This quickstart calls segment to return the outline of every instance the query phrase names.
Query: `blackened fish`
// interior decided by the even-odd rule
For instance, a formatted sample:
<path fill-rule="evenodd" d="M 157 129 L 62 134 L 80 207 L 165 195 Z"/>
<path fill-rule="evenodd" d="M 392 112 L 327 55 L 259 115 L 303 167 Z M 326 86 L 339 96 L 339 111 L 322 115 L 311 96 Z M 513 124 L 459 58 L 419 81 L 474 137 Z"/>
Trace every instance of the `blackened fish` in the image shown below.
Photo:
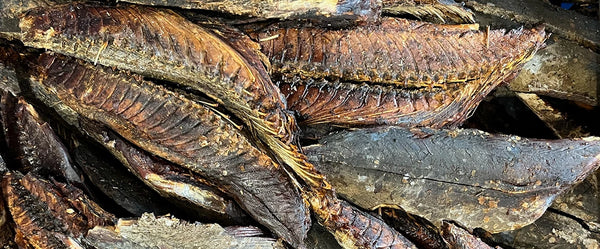
<path fill-rule="evenodd" d="M 147 151 L 198 173 L 225 191 L 237 201 L 250 215 L 294 246 L 301 246 L 310 225 L 310 219 L 304 203 L 298 192 L 281 168 L 268 156 L 253 146 L 244 135 L 226 120 L 208 108 L 195 103 L 164 88 L 143 80 L 139 77 L 105 67 L 97 66 L 73 58 L 47 53 L 41 56 L 39 60 L 38 71 L 31 74 L 48 89 L 48 94 L 52 94 L 59 98 L 61 103 L 86 118 L 100 122 L 112 129 L 124 138 Z"/>

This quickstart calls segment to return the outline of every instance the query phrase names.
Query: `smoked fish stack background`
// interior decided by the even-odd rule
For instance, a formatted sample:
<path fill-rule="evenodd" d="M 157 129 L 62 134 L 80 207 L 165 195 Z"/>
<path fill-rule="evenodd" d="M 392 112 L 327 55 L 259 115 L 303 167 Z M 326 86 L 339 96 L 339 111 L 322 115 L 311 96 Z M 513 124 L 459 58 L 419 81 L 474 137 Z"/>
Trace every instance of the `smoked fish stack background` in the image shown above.
<path fill-rule="evenodd" d="M 2 128 L 0 221 L 0 240 L 6 247 L 33 248 L 304 248 L 316 246 L 309 237 L 310 228 L 327 230 L 343 248 L 477 248 L 490 247 L 473 235 L 473 228 L 449 217 L 441 223 L 402 212 L 402 204 L 383 202 L 362 205 L 345 191 L 339 196 L 334 185 L 322 171 L 333 161 L 340 162 L 336 148 L 306 142 L 338 136 L 361 136 L 365 132 L 373 132 L 374 143 L 391 133 L 426 144 L 428 137 L 446 137 L 445 129 L 459 128 L 492 90 L 516 77 L 525 63 L 544 47 L 549 35 L 541 25 L 509 30 L 480 28 L 472 12 L 454 1 L 323 1 L 319 0 L 247 1 L 128 0 L 124 1 L 11 0 L 0 3 L 0 117 Z M 578 147 L 572 151 L 564 151 L 553 159 L 518 154 L 516 161 L 545 166 L 546 173 L 507 186 L 486 181 L 483 188 L 498 189 L 504 193 L 530 193 L 540 197 L 522 211 L 530 223 L 542 215 L 554 197 L 599 168 L 600 140 L 590 137 L 585 139 L 528 141 L 515 145 L 521 151 L 544 146 Z M 505 136 L 483 136 L 482 143 L 492 157 L 510 160 L 496 152 Z M 459 143 L 468 143 L 470 133 L 449 129 Z M 409 137 L 394 129 L 409 130 Z M 375 166 L 388 163 L 375 158 Z M 307 136 L 312 128 L 321 132 Z M 511 229 L 494 227 L 491 231 Z"/>

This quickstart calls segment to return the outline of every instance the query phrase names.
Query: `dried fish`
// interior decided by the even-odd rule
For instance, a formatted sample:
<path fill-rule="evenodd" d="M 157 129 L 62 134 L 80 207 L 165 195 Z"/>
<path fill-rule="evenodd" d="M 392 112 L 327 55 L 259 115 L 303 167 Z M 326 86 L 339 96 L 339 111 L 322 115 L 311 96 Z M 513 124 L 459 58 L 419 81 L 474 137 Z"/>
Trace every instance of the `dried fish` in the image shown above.
<path fill-rule="evenodd" d="M 19 161 L 25 172 L 33 171 L 40 175 L 49 175 L 55 177 L 64 177 L 67 182 L 82 186 L 83 182 L 83 177 L 79 171 L 72 165 L 72 161 L 66 149 L 49 124 L 43 121 L 33 107 L 22 98 L 18 98 L 7 92 L 1 95 L 0 107 L 2 123 L 5 128 L 5 137 L 9 149 L 15 160 Z"/>
<path fill-rule="evenodd" d="M 502 30 L 482 31 L 472 30 L 467 26 L 460 25 L 456 27 L 446 26 L 425 25 L 418 22 L 400 19 L 387 18 L 378 26 L 362 26 L 354 29 L 330 30 L 312 27 L 280 27 L 276 24 L 268 27 L 261 31 L 249 34 L 261 42 L 264 53 L 270 58 L 274 72 L 289 75 L 297 75 L 305 77 L 358 82 L 370 82 L 384 84 L 391 84 L 406 88 L 433 87 L 442 87 L 454 83 L 462 84 L 466 83 L 485 84 L 488 79 L 504 79 L 515 71 L 522 63 L 528 59 L 542 46 L 547 36 L 542 28 L 506 31 Z"/>
<path fill-rule="evenodd" d="M 320 219 L 319 222 L 333 234 L 340 245 L 345 248 L 417 248 L 414 244 L 381 220 L 357 208 L 342 200 L 336 199 L 325 199 L 320 196 L 309 196 L 314 193 L 307 193 L 308 197 L 311 201 L 314 211 Z"/>
<path fill-rule="evenodd" d="M 452 84 L 445 89 L 439 88 L 410 90 L 389 86 L 333 82 L 322 80 L 302 79 L 295 77 L 291 79 L 283 78 L 277 81 L 283 94 L 287 97 L 289 108 L 299 113 L 299 123 L 306 125 L 331 124 L 350 126 L 370 125 L 374 124 L 385 125 L 398 125 L 407 127 L 424 126 L 435 128 L 461 125 L 470 115 L 487 94 L 495 88 L 502 81 L 495 79 L 491 84 L 468 84 L 464 85 Z"/>
<path fill-rule="evenodd" d="M 9 219 L 9 214 L 6 206 L 4 200 L 3 195 L 0 195 L 0 245 L 10 248 L 16 247 L 12 241 L 13 241 L 15 235 L 13 230 L 11 221 Z M 0 154 L 0 175 L 4 175 L 8 170 L 3 159 Z M 2 186 L 0 183 L 0 193 L 2 193 Z"/>
<path fill-rule="evenodd" d="M 289 18 L 300 17 L 323 16 L 341 16 L 348 18 L 375 19 L 379 17 L 381 9 L 381 1 L 375 0 L 279 0 L 273 1 L 251 0 L 233 0 L 211 1 L 183 0 L 127 0 L 123 1 L 139 4 L 178 7 L 188 9 L 199 9 L 217 11 L 235 15 L 242 15 L 261 18 Z"/>
<path fill-rule="evenodd" d="M 455 23 L 474 23 L 475 21 L 473 13 L 461 4 L 459 4 L 452 0 L 382 0 L 383 7 L 383 11 L 385 14 L 399 16 L 410 16 L 418 18 L 418 19 L 433 22 L 448 23 L 446 22 Z"/>
<path fill-rule="evenodd" d="M 216 220 L 216 216 L 228 216 L 219 218 L 224 219 L 232 217 L 240 220 L 243 215 L 243 211 L 231 200 L 226 197 L 218 190 L 207 185 L 205 180 L 192 173 L 186 172 L 180 167 L 159 158 L 153 157 L 147 153 L 136 148 L 129 143 L 120 138 L 111 131 L 107 129 L 87 123 L 83 127 L 87 134 L 93 137 L 104 146 L 128 168 L 134 174 L 147 185 L 163 196 L 180 199 L 195 206 L 200 207 L 213 212 L 211 218 Z"/>
<path fill-rule="evenodd" d="M 263 42 L 263 50 L 272 61 L 275 71 L 289 76 L 278 76 L 274 81 L 279 83 L 282 92 L 287 98 L 289 108 L 299 113 L 304 125 L 327 123 L 339 125 L 356 125 L 387 124 L 413 127 L 418 126 L 442 127 L 459 125 L 467 118 L 485 96 L 505 79 L 517 73 L 520 66 L 526 61 L 541 47 L 546 36 L 542 30 L 514 30 L 505 35 L 500 30 L 487 34 L 493 44 L 488 50 L 483 43 L 484 33 L 473 30 L 467 26 L 450 26 L 446 29 L 427 24 L 419 25 L 411 21 L 388 19 L 382 26 L 371 30 L 328 31 L 317 28 L 286 28 L 254 34 L 258 39 L 276 34 L 276 38 Z M 352 83 L 362 81 L 375 81 L 383 84 L 394 83 L 395 87 Z M 463 43 L 464 47 L 453 46 L 449 41 Z M 399 63 L 387 64 L 390 59 Z M 424 45 L 428 49 L 416 49 Z M 510 48 L 503 48 L 508 44 L 512 44 Z M 406 50 L 398 49 L 398 44 Z M 363 51 L 358 54 L 351 51 Z M 449 49 L 440 49 L 445 46 Z"/>
<path fill-rule="evenodd" d="M 16 235 L 15 240 L 20 247 L 27 248 L 83 248 L 80 239 L 92 227 L 100 225 L 111 225 L 115 219 L 113 215 L 106 212 L 89 199 L 77 188 L 54 181 L 48 181 L 40 179 L 30 173 L 24 176 L 18 172 L 9 172 L 3 175 L 2 187 L 3 195 L 7 203 L 12 219 L 16 224 Z"/>
<path fill-rule="evenodd" d="M 163 88 L 134 76 L 105 67 L 92 65 L 79 60 L 49 53 L 41 55 L 37 72 L 32 73 L 35 78 L 48 89 L 47 94 L 54 94 L 60 101 L 83 117 L 100 122 L 107 126 L 132 143 L 154 154 L 198 173 L 233 197 L 250 215 L 294 246 L 301 246 L 310 225 L 308 212 L 301 197 L 281 168 L 266 155 L 257 149 L 232 125 L 209 109 Z"/>
<path fill-rule="evenodd" d="M 596 138 L 569 140 L 537 140 L 505 135 L 493 135 L 475 130 L 457 130 L 405 129 L 390 127 L 341 132 L 322 139 L 318 145 L 307 146 L 304 150 L 312 161 L 326 174 L 338 191 L 350 201 L 366 209 L 371 209 L 383 206 L 393 207 L 400 206 L 407 212 L 421 216 L 438 225 L 444 219 L 455 220 L 467 227 L 480 227 L 491 232 L 498 232 L 515 229 L 531 223 L 540 217 L 555 197 L 565 189 L 582 180 L 599 166 L 600 154 L 600 141 Z"/>
<path fill-rule="evenodd" d="M 238 118 L 271 149 L 276 157 L 287 164 L 310 185 L 328 190 L 330 187 L 320 174 L 309 164 L 302 157 L 296 146 L 289 144 L 294 140 L 295 121 L 293 116 L 285 110 L 285 104 L 279 90 L 268 78 L 264 67 L 251 67 L 262 63 L 257 61 L 250 64 L 249 60 L 260 60 L 260 56 L 244 57 L 216 36 L 171 11 L 166 11 L 136 6 L 108 7 L 98 7 L 81 4 L 75 4 L 31 11 L 24 16 L 20 25 L 24 33 L 23 42 L 29 46 L 49 49 L 102 64 L 128 70 L 148 76 L 177 82 L 202 92 L 221 103 Z"/>
<path fill-rule="evenodd" d="M 128 216 L 131 214 L 139 216 L 145 212 L 152 212 L 158 214 L 165 214 L 171 212 L 172 204 L 165 204 L 167 201 L 149 188 L 142 182 L 132 174 L 108 153 L 102 150 L 102 148 L 92 144 L 84 139 L 79 139 L 74 137 L 73 140 L 76 145 L 71 151 L 74 161 L 89 179 L 88 185 L 91 185 L 89 189 L 98 190 L 91 193 L 95 196 L 106 196 L 112 200 L 110 207 L 112 212 L 120 216 Z"/>
<path fill-rule="evenodd" d="M 254 234 L 250 236 L 231 233 L 231 229 L 227 227 L 224 228 L 217 224 L 191 224 L 173 217 L 156 217 L 152 214 L 143 214 L 139 219 L 120 219 L 114 228 L 110 227 L 97 227 L 91 230 L 86 237 L 87 241 L 96 247 L 105 249 L 112 248 L 178 248 L 185 249 L 189 248 L 238 249 L 272 249 L 276 248 L 281 249 L 285 248 L 282 243 L 271 238 L 257 237 L 262 235 L 258 229 L 250 227 L 241 227 L 247 231 L 252 230 Z"/>
<path fill-rule="evenodd" d="M 452 249 L 491 249 L 493 248 L 482 241 L 469 232 L 462 228 L 456 225 L 449 222 L 444 221 L 441 228 L 443 237 L 450 245 Z"/>
<path fill-rule="evenodd" d="M 383 208 L 381 212 L 384 221 L 399 231 L 405 236 L 415 243 L 419 248 L 426 249 L 450 249 L 440 234 L 439 230 L 435 226 L 425 219 L 421 217 L 412 215 L 401 210 L 387 208 Z"/>

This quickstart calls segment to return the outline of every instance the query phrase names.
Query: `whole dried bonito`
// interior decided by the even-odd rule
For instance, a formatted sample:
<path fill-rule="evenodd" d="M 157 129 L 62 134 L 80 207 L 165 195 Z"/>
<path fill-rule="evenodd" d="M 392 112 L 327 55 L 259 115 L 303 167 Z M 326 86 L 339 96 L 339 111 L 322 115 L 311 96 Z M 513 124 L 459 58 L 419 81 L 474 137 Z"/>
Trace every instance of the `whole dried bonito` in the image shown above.
<path fill-rule="evenodd" d="M 293 245 L 301 246 L 310 225 L 308 212 L 298 192 L 282 169 L 265 154 L 254 147 L 242 133 L 226 120 L 208 108 L 195 103 L 164 88 L 135 76 L 61 55 L 46 53 L 41 56 L 36 69 L 32 74 L 34 83 L 42 84 L 48 94 L 58 98 L 60 102 L 54 104 L 55 108 L 70 109 L 75 114 L 104 124 L 132 143 L 154 154 L 198 173 L 233 197 L 251 216 Z M 60 103 L 63 107 L 55 107 Z"/>
<path fill-rule="evenodd" d="M 339 125 L 359 125 L 386 124 L 408 126 L 428 126 L 432 127 L 455 126 L 463 122 L 487 94 L 506 79 L 517 74 L 523 63 L 529 60 L 536 51 L 543 46 L 546 35 L 543 28 L 511 30 L 480 31 L 464 25 L 435 25 L 414 21 L 386 18 L 378 26 L 363 26 L 350 29 L 332 30 L 316 27 L 287 27 L 281 24 L 276 24 L 251 32 L 250 35 L 261 41 L 262 50 L 271 62 L 276 80 L 287 99 L 289 108 L 300 114 L 300 122 L 306 125 L 327 123 Z"/>
<path fill-rule="evenodd" d="M 529 139 L 506 135 L 493 135 L 476 130 L 451 130 L 407 129 L 388 127 L 341 132 L 321 139 L 319 144 L 305 147 L 304 152 L 328 177 L 339 193 L 363 208 L 372 209 L 383 206 L 399 206 L 406 211 L 423 217 L 438 225 L 444 219 L 457 221 L 467 227 L 480 227 L 492 232 L 513 230 L 529 224 L 539 218 L 557 195 L 570 186 L 582 180 L 599 167 L 600 153 L 600 139 L 593 137 L 570 140 L 545 140 Z"/>

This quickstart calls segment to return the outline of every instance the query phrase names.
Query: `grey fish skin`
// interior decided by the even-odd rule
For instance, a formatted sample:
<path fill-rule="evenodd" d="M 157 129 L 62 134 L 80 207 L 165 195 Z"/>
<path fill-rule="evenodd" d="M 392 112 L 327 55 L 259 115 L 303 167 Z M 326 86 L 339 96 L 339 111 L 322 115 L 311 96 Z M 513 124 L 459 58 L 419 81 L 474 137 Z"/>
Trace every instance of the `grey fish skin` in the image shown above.
<path fill-rule="evenodd" d="M 182 0 L 126 0 L 123 2 L 128 2 L 138 4 L 164 6 L 176 7 L 188 9 L 201 9 L 222 12 L 234 15 L 240 15 L 263 19 L 276 18 L 282 19 L 295 18 L 311 18 L 338 17 L 348 19 L 366 20 L 370 19 L 375 20 L 379 17 L 381 10 L 381 0 L 278 0 L 274 1 L 252 0 L 232 0 L 210 1 Z"/>
<path fill-rule="evenodd" d="M 100 66 L 95 66 L 73 58 L 48 53 L 41 56 L 36 71 L 32 72 L 33 80 L 42 84 L 46 89 L 46 93 L 57 97 L 61 104 L 66 106 L 83 117 L 100 122 L 110 128 L 129 141 L 149 152 L 194 171 L 220 187 L 236 200 L 250 215 L 294 246 L 301 247 L 310 225 L 310 219 L 304 202 L 286 174 L 266 155 L 254 147 L 240 132 L 224 119 L 209 109 L 138 77 Z"/>
<path fill-rule="evenodd" d="M 600 166 L 600 140 L 594 137 L 572 140 L 538 140 L 506 135 L 493 135 L 477 130 L 459 129 L 455 130 L 409 129 L 394 127 L 364 129 L 337 133 L 322 139 L 318 145 L 313 145 L 303 148 L 307 155 L 330 179 L 338 191 L 355 204 L 367 209 L 400 206 L 407 212 L 421 216 L 438 225 L 443 219 L 455 220 L 468 227 L 481 227 L 491 232 L 511 230 L 527 225 L 539 218 L 557 195 L 570 186 L 579 182 Z"/>

